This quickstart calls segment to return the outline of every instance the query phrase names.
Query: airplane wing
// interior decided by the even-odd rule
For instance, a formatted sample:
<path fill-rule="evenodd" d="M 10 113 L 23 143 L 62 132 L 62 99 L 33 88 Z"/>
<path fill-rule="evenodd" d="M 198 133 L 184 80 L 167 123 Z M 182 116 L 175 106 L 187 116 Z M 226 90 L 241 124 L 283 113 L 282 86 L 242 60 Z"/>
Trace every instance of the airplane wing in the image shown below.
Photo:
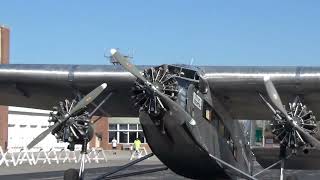
<path fill-rule="evenodd" d="M 66 98 L 74 97 L 74 92 L 80 92 L 84 95 L 105 81 L 108 85 L 106 93 L 111 91 L 115 92 L 103 108 L 112 116 L 137 116 L 137 110 L 132 104 L 130 100 L 130 89 L 134 84 L 136 78 L 118 66 L 96 65 L 31 65 L 23 64 L 19 65 L 11 64 L 6 65 L 0 65 L 0 104 L 5 105 L 18 106 L 45 109 L 51 109 L 57 102 Z M 313 111 L 315 115 L 320 115 L 320 109 L 318 105 L 320 102 L 320 67 L 243 67 L 203 66 L 198 69 L 203 72 L 203 76 L 208 82 L 212 92 L 235 119 L 270 119 L 272 114 L 259 97 L 259 92 L 267 97 L 263 80 L 263 76 L 270 76 L 280 94 L 284 104 L 293 101 L 298 94 L 304 103 Z M 139 69 L 143 69 L 147 66 L 140 66 Z"/>
<path fill-rule="evenodd" d="M 5 105 L 26 107 L 51 110 L 52 107 L 57 105 L 59 101 L 63 100 L 66 98 L 74 98 L 78 91 L 82 96 L 86 94 L 96 87 L 105 82 L 108 84 L 107 90 L 103 93 L 108 94 L 109 92 L 113 92 L 113 94 L 108 101 L 104 104 L 103 109 L 111 116 L 119 116 L 130 117 L 137 116 L 137 111 L 130 102 L 130 89 L 133 85 L 136 79 L 129 73 L 116 66 L 112 66 L 76 65 L 19 65 L 9 64 L 7 65 L 0 65 L 0 104 Z M 104 96 L 101 94 L 100 98 Z"/>
<path fill-rule="evenodd" d="M 268 99 L 268 97 L 263 80 L 265 76 L 269 76 L 274 83 L 284 104 L 287 106 L 289 102 L 293 102 L 296 96 L 299 96 L 303 103 L 311 110 L 312 110 L 315 116 L 320 115 L 320 67 L 209 67 L 202 67 L 205 73 L 205 77 L 209 83 L 212 93 L 215 94 L 220 101 L 231 114 L 233 118 L 237 119 L 252 120 L 260 120 L 271 119 L 273 113 L 268 109 L 259 96 L 259 92 Z"/>

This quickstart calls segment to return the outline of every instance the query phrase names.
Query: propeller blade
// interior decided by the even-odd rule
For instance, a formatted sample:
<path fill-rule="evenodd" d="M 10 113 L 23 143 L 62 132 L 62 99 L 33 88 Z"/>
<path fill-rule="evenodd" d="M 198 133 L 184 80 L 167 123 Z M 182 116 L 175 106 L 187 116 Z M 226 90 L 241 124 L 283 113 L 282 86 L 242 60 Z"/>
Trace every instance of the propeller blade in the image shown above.
<path fill-rule="evenodd" d="M 105 83 L 103 83 L 88 94 L 77 103 L 75 107 L 70 110 L 69 115 L 71 115 L 83 108 L 92 102 L 96 97 L 100 95 L 107 86 L 107 84 Z"/>
<path fill-rule="evenodd" d="M 27 149 L 31 149 L 32 148 L 37 144 L 43 140 L 47 135 L 51 133 L 53 129 L 54 129 L 59 125 L 62 123 L 57 123 L 55 124 L 46 130 L 44 131 L 40 134 L 27 145 Z"/>
<path fill-rule="evenodd" d="M 269 76 L 266 76 L 264 79 L 264 83 L 268 94 L 270 99 L 272 102 L 278 109 L 279 110 L 287 117 L 289 117 L 286 110 L 285 109 L 278 93 L 272 81 L 271 81 Z"/>
<path fill-rule="evenodd" d="M 107 86 L 107 84 L 105 83 L 103 83 L 88 94 L 77 103 L 70 111 L 70 112 L 65 115 L 64 119 L 63 119 L 59 122 L 56 123 L 52 126 L 46 130 L 44 131 L 39 135 L 32 141 L 27 145 L 27 148 L 30 149 L 40 142 L 41 141 L 57 127 L 64 122 L 69 119 L 69 117 L 73 114 L 86 106 L 92 102 L 96 97 L 100 95 Z"/>
<path fill-rule="evenodd" d="M 320 150 L 320 142 L 314 137 L 308 133 L 304 131 L 301 127 L 296 124 L 292 122 L 291 124 L 293 125 L 298 132 L 302 135 L 304 139 L 314 147 L 319 150 Z"/>
<path fill-rule="evenodd" d="M 143 82 L 146 83 L 148 82 L 146 78 L 142 76 L 140 72 L 136 67 L 134 64 L 130 63 L 128 59 L 122 55 L 115 49 L 111 49 L 110 52 L 113 58 L 129 72 L 139 79 Z"/>
<path fill-rule="evenodd" d="M 264 102 L 273 113 L 273 114 L 277 114 L 276 111 L 266 99 L 259 93 L 259 95 Z"/>

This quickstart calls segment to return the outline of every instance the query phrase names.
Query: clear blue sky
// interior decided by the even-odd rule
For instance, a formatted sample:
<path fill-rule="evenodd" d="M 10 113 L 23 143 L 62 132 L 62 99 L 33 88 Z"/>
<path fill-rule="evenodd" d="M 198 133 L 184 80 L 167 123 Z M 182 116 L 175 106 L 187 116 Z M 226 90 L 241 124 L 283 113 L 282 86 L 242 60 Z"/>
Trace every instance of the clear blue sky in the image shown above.
<path fill-rule="evenodd" d="M 134 64 L 189 63 L 193 56 L 194 64 L 203 65 L 320 65 L 320 1 L 304 1 L 298 0 L 276 1 L 198 1 L 194 0 L 176 1 L 172 0 L 160 1 L 151 0 L 147 1 L 133 0 L 124 1 L 120 0 L 94 0 L 90 1 L 70 0 L 66 1 L 32 0 L 25 1 L 17 0 L 9 0 L 0 2 L 0 23 L 11 28 L 11 63 L 54 64 L 106 64 L 106 60 L 103 56 L 105 50 L 114 47 L 119 48 L 124 52 L 134 51 Z"/>

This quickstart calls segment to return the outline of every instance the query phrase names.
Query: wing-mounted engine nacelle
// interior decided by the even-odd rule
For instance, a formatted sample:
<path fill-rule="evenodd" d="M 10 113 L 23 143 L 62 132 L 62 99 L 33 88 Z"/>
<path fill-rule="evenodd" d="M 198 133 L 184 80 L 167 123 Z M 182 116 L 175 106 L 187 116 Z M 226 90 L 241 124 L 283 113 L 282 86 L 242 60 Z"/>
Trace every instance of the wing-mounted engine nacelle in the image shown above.
<path fill-rule="evenodd" d="M 307 143 L 302 134 L 297 131 L 296 128 L 292 128 L 286 119 L 279 112 L 274 115 L 274 119 L 272 121 L 271 126 L 272 132 L 279 141 L 283 145 L 287 147 L 294 148 L 303 147 L 303 152 L 307 153 L 309 144 Z M 297 98 L 291 103 L 289 103 L 289 108 L 286 109 L 287 113 L 292 119 L 292 121 L 300 127 L 306 132 L 312 135 L 317 131 L 316 119 L 311 110 L 309 110 L 307 106 L 302 103 L 299 97 L 295 97 Z"/>
<path fill-rule="evenodd" d="M 84 145 L 85 144 L 91 140 L 93 136 L 94 130 L 90 121 L 89 114 L 86 110 L 86 108 L 84 108 L 72 116 L 66 121 L 60 125 L 53 129 L 52 133 L 56 138 L 59 141 L 61 141 L 69 143 L 68 149 L 73 150 L 75 145 L 78 144 Z M 49 118 L 49 122 L 54 124 L 57 123 L 63 119 L 70 110 L 77 102 L 74 98 L 71 102 L 67 99 L 64 101 L 60 101 L 58 106 L 53 107 L 53 111 L 50 113 Z"/>

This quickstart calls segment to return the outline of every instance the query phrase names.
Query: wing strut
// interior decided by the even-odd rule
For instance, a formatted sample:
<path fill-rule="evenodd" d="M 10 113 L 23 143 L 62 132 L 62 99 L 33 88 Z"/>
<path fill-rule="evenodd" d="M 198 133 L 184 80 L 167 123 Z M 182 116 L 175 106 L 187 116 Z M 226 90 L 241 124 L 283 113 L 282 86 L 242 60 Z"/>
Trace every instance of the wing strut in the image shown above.
<path fill-rule="evenodd" d="M 127 173 L 123 174 L 115 175 L 114 174 L 127 168 L 140 162 L 153 156 L 155 154 L 151 153 L 149 154 L 144 156 L 140 158 L 126 164 L 115 169 L 114 170 L 99 176 L 93 179 L 96 180 L 111 179 L 115 179 L 132 176 L 137 175 L 150 173 L 167 170 L 169 168 L 164 166 L 161 167 L 144 170 L 132 172 L 131 173 Z"/>
<path fill-rule="evenodd" d="M 211 154 L 209 154 L 210 157 L 222 164 L 226 167 L 230 169 L 231 170 L 235 171 L 237 174 L 241 174 L 242 175 L 238 177 L 243 177 L 247 179 L 254 180 L 258 180 L 255 177 L 248 174 L 239 169 L 224 161 L 215 156 L 214 156 Z"/>

